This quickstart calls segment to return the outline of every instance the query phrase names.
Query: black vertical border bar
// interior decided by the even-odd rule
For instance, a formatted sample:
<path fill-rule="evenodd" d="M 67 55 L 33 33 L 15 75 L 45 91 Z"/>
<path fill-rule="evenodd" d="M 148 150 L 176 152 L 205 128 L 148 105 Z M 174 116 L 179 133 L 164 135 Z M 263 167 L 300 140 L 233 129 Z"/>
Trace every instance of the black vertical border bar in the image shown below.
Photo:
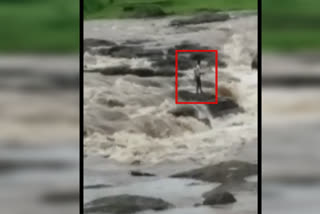
<path fill-rule="evenodd" d="M 258 66 L 257 72 L 258 76 L 258 94 L 257 92 L 258 100 L 257 111 L 258 115 L 257 122 L 258 127 L 257 128 L 258 132 L 257 145 L 257 150 L 258 148 L 257 154 L 258 175 L 257 202 L 258 213 L 262 213 L 262 115 L 262 108 L 261 104 L 262 94 L 262 0 L 257 0 L 258 2 L 258 20 L 257 25 L 258 29 L 257 32 L 258 40 L 257 38 L 258 46 L 257 54 Z"/>
<path fill-rule="evenodd" d="M 79 122 L 80 120 L 79 127 L 79 213 L 84 213 L 83 206 L 84 203 L 83 198 L 84 198 L 83 191 L 83 176 L 84 178 L 83 170 L 84 166 L 83 159 L 84 155 L 83 150 L 83 128 L 84 130 L 83 115 L 83 84 L 83 27 L 84 23 L 83 10 L 83 0 L 79 0 L 79 93 Z"/>

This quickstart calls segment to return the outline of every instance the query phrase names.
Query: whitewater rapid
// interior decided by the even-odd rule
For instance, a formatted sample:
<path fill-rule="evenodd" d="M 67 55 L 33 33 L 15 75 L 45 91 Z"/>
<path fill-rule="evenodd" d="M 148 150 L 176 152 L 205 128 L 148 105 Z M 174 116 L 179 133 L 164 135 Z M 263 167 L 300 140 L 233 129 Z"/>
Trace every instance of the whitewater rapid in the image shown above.
<path fill-rule="evenodd" d="M 175 117 L 167 112 L 176 107 L 174 96 L 175 79 L 171 77 L 152 77 L 142 78 L 130 75 L 104 76 L 98 73 L 84 73 L 84 102 L 85 130 L 89 130 L 84 137 L 84 150 L 86 155 L 107 157 L 120 162 L 131 163 L 136 161 L 151 164 L 167 161 L 178 161 L 187 160 L 202 164 L 206 164 L 229 159 L 236 155 L 241 148 L 248 144 L 257 144 L 257 72 L 251 68 L 251 60 L 257 50 L 257 15 L 243 16 L 239 15 L 229 21 L 218 23 L 201 24 L 206 30 L 186 32 L 182 33 L 175 29 L 167 27 L 171 18 L 156 20 L 106 20 L 85 22 L 85 38 L 100 38 L 120 42 L 130 39 L 149 39 L 153 41 L 147 44 L 148 47 L 168 47 L 178 44 L 184 40 L 217 47 L 228 64 L 227 68 L 219 68 L 219 87 L 226 87 L 231 91 L 236 102 L 244 109 L 244 113 L 232 114 L 217 118 L 210 116 L 205 106 L 197 104 L 197 108 L 202 115 L 209 117 L 211 128 L 193 117 Z M 99 68 L 120 65 L 129 65 L 133 67 L 151 67 L 151 62 L 144 58 L 129 59 L 100 56 L 93 56 L 85 53 L 85 65 L 89 68 Z M 194 85 L 188 85 L 193 70 L 188 70 L 186 76 L 181 78 L 182 86 L 194 91 Z M 106 104 L 111 99 L 116 100 L 124 105 L 111 107 Z M 214 80 L 214 72 L 205 75 L 204 80 Z"/>

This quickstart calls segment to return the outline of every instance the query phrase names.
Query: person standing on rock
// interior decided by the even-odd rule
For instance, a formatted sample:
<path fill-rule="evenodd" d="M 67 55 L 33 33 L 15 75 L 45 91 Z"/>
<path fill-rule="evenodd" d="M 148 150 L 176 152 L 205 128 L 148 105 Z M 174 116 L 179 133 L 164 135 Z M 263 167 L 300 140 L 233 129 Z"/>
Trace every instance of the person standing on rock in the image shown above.
<path fill-rule="evenodd" d="M 197 61 L 197 65 L 195 69 L 194 70 L 194 76 L 196 83 L 196 94 L 200 93 L 199 92 L 199 90 L 201 94 L 203 93 L 202 89 L 201 80 L 201 74 L 202 76 L 203 72 L 201 72 L 201 66 L 200 68 L 201 61 L 199 58 Z"/>

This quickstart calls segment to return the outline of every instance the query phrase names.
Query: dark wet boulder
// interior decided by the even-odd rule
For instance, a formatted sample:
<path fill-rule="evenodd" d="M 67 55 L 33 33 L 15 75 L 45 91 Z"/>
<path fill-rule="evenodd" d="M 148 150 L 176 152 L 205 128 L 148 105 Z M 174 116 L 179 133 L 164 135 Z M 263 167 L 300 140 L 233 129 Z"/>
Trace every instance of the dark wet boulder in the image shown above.
<path fill-rule="evenodd" d="M 84 39 L 83 43 L 84 51 L 88 51 L 91 48 L 99 47 L 110 46 L 115 46 L 116 44 L 117 43 L 110 41 L 101 39 L 97 39 L 89 38 L 88 39 Z"/>
<path fill-rule="evenodd" d="M 200 60 L 202 61 L 210 59 L 211 62 L 211 60 L 215 61 L 215 53 L 213 52 L 194 52 L 196 53 L 191 53 L 190 59 L 191 58 L 193 60 L 198 61 L 196 60 Z"/>
<path fill-rule="evenodd" d="M 236 99 L 236 95 L 234 94 L 233 90 L 229 88 L 225 85 L 220 85 L 218 88 L 219 96 L 233 98 L 231 99 Z"/>
<path fill-rule="evenodd" d="M 195 52 L 197 53 L 192 53 L 190 56 L 191 59 L 197 61 L 198 59 L 202 61 L 206 61 L 207 62 L 209 66 L 214 66 L 216 64 L 215 53 L 216 52 Z M 218 60 L 218 67 L 223 68 L 227 67 L 227 63 L 223 60 L 221 56 L 219 56 L 217 62 Z"/>
<path fill-rule="evenodd" d="M 201 45 L 198 43 L 196 43 L 188 41 L 182 41 L 181 43 L 175 46 L 175 49 L 182 50 L 209 50 L 210 48 L 211 47 Z"/>
<path fill-rule="evenodd" d="M 103 75 L 120 75 L 131 74 L 130 71 L 130 67 L 128 66 L 115 66 L 113 67 L 101 68 L 92 70 L 91 72 L 99 72 Z"/>
<path fill-rule="evenodd" d="M 116 99 L 109 99 L 103 96 L 102 96 L 97 99 L 97 103 L 113 108 L 114 107 L 124 107 L 125 105 L 124 103 Z"/>
<path fill-rule="evenodd" d="M 172 67 L 165 67 L 157 69 L 156 69 L 153 76 L 168 77 L 174 77 L 175 75 L 175 69 Z M 184 74 L 180 73 L 178 73 L 179 78 L 180 77 L 184 76 Z"/>
<path fill-rule="evenodd" d="M 188 58 L 184 56 L 179 56 L 182 54 L 178 54 L 178 69 L 181 70 L 185 70 L 190 69 L 195 67 L 196 63 L 196 62 L 191 60 Z"/>
<path fill-rule="evenodd" d="M 233 114 L 242 113 L 244 112 L 243 108 L 238 105 L 232 98 L 226 97 L 219 97 L 218 99 L 218 103 L 216 104 L 208 104 L 206 105 L 208 109 L 208 110 L 213 117 L 219 117 L 224 116 L 229 114 Z"/>
<path fill-rule="evenodd" d="M 111 47 L 102 47 L 104 48 L 100 48 L 93 50 L 90 51 L 90 54 L 93 55 L 109 56 L 110 56 L 110 51 Z"/>
<path fill-rule="evenodd" d="M 257 54 L 256 54 L 253 59 L 251 63 L 251 68 L 254 69 L 258 69 L 258 58 Z"/>
<path fill-rule="evenodd" d="M 159 58 L 163 57 L 164 53 L 161 49 L 145 49 L 139 46 L 127 45 L 116 45 L 116 46 L 100 48 L 94 51 L 96 55 L 111 56 L 109 57 L 126 58 L 144 57 L 147 58 Z"/>
<path fill-rule="evenodd" d="M 151 60 L 153 61 L 152 66 L 160 68 L 166 67 L 170 67 L 175 68 L 176 62 L 176 57 L 174 56 L 169 55 L 165 58 L 158 58 Z M 180 54 L 178 54 L 178 69 L 181 70 L 185 70 L 193 68 L 195 66 L 195 62 L 191 60 L 187 57 Z"/>
<path fill-rule="evenodd" d="M 191 105 L 182 105 L 168 111 L 168 113 L 174 115 L 176 117 L 192 117 L 198 120 L 206 125 L 206 126 L 211 127 L 210 120 L 207 118 L 199 118 L 199 115 L 196 109 Z"/>
<path fill-rule="evenodd" d="M 131 68 L 128 66 L 117 66 L 113 67 L 108 67 L 101 70 L 100 73 L 104 75 L 128 75 L 126 74 L 141 76 L 153 76 L 154 72 L 154 70 L 150 68 Z"/>
<path fill-rule="evenodd" d="M 119 45 L 117 46 L 113 46 L 113 47 L 109 49 L 108 54 L 109 55 L 113 57 L 115 57 L 132 58 L 137 57 L 138 54 L 143 52 L 143 48 L 138 46 L 129 46 Z"/>
<path fill-rule="evenodd" d="M 186 101 L 191 102 L 189 101 L 198 102 L 214 102 L 215 100 L 215 94 L 211 93 L 209 93 L 205 92 L 201 94 L 197 94 L 186 90 L 181 90 L 179 91 L 178 92 L 178 100 L 181 101 Z"/>
<path fill-rule="evenodd" d="M 175 76 L 175 72 L 174 68 L 163 68 L 159 69 L 145 68 L 131 68 L 128 66 L 116 66 L 114 67 L 110 67 L 97 69 L 90 71 L 93 72 L 99 72 L 103 75 L 133 75 L 141 77 L 151 77 L 155 76 L 166 77 L 171 77 Z M 183 76 L 183 74 L 179 74 L 179 76 Z"/>
<path fill-rule="evenodd" d="M 95 214 L 93 213 L 123 214 L 130 214 L 143 211 L 150 210 L 159 211 L 168 209 L 173 207 L 173 205 L 161 199 L 134 195 L 120 195 L 116 196 L 111 196 L 97 199 L 85 204 L 84 207 L 84 212 L 89 214 L 90 213 Z"/>
<path fill-rule="evenodd" d="M 218 103 L 216 104 L 206 104 L 207 107 L 210 114 L 215 117 L 219 117 L 227 115 L 233 113 L 240 113 L 244 111 L 232 98 L 226 97 L 219 97 L 218 99 Z M 181 103 L 181 101 L 194 102 L 215 102 L 215 94 L 211 93 L 205 92 L 201 94 L 197 94 L 189 91 L 184 90 L 180 90 L 179 92 L 178 90 L 178 99 Z"/>
<path fill-rule="evenodd" d="M 154 40 L 146 39 L 128 39 L 130 40 L 126 40 L 123 44 L 124 45 L 141 45 L 141 44 L 153 41 Z"/>
<path fill-rule="evenodd" d="M 203 205 L 215 205 L 224 204 L 228 204 L 236 202 L 236 200 L 234 196 L 231 193 L 227 192 L 218 192 L 216 193 L 212 193 L 207 195 L 204 200 Z"/>
<path fill-rule="evenodd" d="M 255 164 L 239 161 L 231 160 L 233 161 L 222 162 L 215 165 L 212 165 L 201 168 L 180 173 L 170 176 L 176 178 L 190 178 L 204 181 L 213 182 L 228 183 L 233 182 L 243 182 L 246 177 L 257 174 L 257 165 Z"/>
<path fill-rule="evenodd" d="M 139 57 L 154 58 L 159 57 L 163 57 L 164 54 L 162 50 L 158 49 L 144 49 L 140 52 L 138 52 L 136 56 Z"/>
<path fill-rule="evenodd" d="M 170 67 L 175 68 L 175 59 L 174 57 L 166 58 L 160 57 L 156 57 L 158 58 L 153 58 L 152 61 L 152 67 L 162 68 L 165 67 Z"/>
<path fill-rule="evenodd" d="M 156 175 L 151 173 L 139 171 L 137 170 L 132 170 L 131 172 L 130 170 L 130 175 L 135 176 L 140 176 L 138 177 L 143 176 L 149 177 L 156 176 Z"/>
<path fill-rule="evenodd" d="M 170 22 L 170 26 L 180 26 L 194 24 L 198 24 L 214 22 L 219 22 L 226 21 L 230 19 L 230 17 L 228 14 L 220 13 L 214 13 L 206 12 L 194 16 L 190 18 L 181 19 L 177 19 L 173 20 Z"/>
<path fill-rule="evenodd" d="M 213 52 L 179 52 L 178 57 L 179 57 L 178 61 L 180 65 L 179 59 L 181 62 L 180 58 L 182 58 L 183 62 L 182 63 L 184 64 L 188 64 L 188 67 L 186 69 L 192 68 L 195 64 L 197 60 L 201 60 L 207 62 L 209 66 L 213 66 L 216 64 L 215 57 L 215 53 Z M 173 47 L 168 49 L 168 57 L 173 57 L 175 61 L 175 51 L 178 50 L 218 50 L 218 48 L 216 47 L 203 46 L 201 44 L 188 41 L 184 41 L 179 44 Z M 218 67 L 223 68 L 227 67 L 227 63 L 223 60 L 223 54 L 222 56 L 220 52 L 218 59 Z"/>
<path fill-rule="evenodd" d="M 83 40 L 85 41 L 83 42 L 85 47 L 92 47 L 109 46 L 115 46 L 116 44 L 115 42 L 107 40 L 99 39 L 88 38 Z"/>
<path fill-rule="evenodd" d="M 189 105 L 182 105 L 184 106 L 179 106 L 173 109 L 169 110 L 169 113 L 177 117 L 182 117 L 180 116 L 187 117 L 185 116 L 197 118 L 198 115 L 197 111 L 193 106 Z"/>
<path fill-rule="evenodd" d="M 115 99 L 111 99 L 107 100 L 107 105 L 110 107 L 124 107 L 125 105 L 125 104 Z"/>
<path fill-rule="evenodd" d="M 211 48 L 207 46 L 204 46 L 198 43 L 191 42 L 186 40 L 187 41 L 182 41 L 180 44 L 176 45 L 175 46 L 168 49 L 168 54 L 171 55 L 175 55 L 175 51 L 178 50 L 210 50 Z"/>

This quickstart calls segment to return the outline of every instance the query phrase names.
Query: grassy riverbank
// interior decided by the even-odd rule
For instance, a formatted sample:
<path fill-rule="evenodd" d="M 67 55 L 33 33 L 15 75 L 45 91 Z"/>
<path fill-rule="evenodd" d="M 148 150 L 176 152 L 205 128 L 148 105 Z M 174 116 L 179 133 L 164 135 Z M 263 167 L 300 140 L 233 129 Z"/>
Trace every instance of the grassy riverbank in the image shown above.
<path fill-rule="evenodd" d="M 167 0 L 101 0 L 84 0 L 84 14 L 86 19 L 107 18 L 122 18 L 133 17 L 142 13 L 146 13 L 157 14 L 157 11 L 161 16 L 161 13 L 166 14 L 190 14 L 196 12 L 200 10 L 253 10 L 257 8 L 257 0 L 243 0 L 239 1 L 233 0 Z"/>
<path fill-rule="evenodd" d="M 0 24 L 2 28 L 0 36 L 0 51 L 3 53 L 30 52 L 77 52 L 79 49 L 79 1 L 47 0 L 5 0 L 0 3 L 0 13 L 1 15 Z"/>
<path fill-rule="evenodd" d="M 320 16 L 318 10 L 320 2 L 312 0 L 286 0 L 278 1 L 266 0 L 262 2 L 262 15 L 263 13 L 262 22 L 262 46 L 264 50 L 283 51 L 313 50 L 320 50 L 320 43 L 318 42 L 320 34 Z"/>

